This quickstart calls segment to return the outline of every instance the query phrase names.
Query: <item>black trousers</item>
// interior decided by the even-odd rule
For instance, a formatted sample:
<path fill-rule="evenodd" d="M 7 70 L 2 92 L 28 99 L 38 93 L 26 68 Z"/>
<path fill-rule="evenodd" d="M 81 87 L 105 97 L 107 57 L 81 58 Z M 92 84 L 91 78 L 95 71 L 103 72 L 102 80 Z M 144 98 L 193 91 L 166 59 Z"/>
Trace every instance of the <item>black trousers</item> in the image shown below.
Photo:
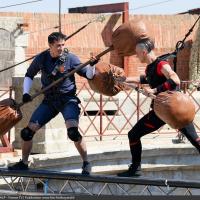
<path fill-rule="evenodd" d="M 137 163 L 135 164 L 141 163 L 142 146 L 141 141 L 141 137 L 157 130 L 162 126 L 165 125 L 165 121 L 164 123 L 160 118 L 158 118 L 153 110 L 151 110 L 151 111 L 141 118 L 135 125 L 128 133 L 128 134 L 130 149 L 132 157 L 132 163 Z M 181 133 L 185 135 L 187 139 L 191 142 L 192 145 L 196 147 L 196 148 L 200 153 L 200 138 L 199 138 L 192 122 L 185 127 L 179 130 Z"/>

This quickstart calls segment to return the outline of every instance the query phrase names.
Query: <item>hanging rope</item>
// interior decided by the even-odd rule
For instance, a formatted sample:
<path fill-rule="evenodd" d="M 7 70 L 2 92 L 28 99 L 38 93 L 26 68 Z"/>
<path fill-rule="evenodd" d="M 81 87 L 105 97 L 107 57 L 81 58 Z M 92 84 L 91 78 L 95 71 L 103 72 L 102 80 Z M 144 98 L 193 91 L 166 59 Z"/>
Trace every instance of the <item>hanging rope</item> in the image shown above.
<path fill-rule="evenodd" d="M 10 7 L 14 7 L 27 4 L 33 3 L 41 1 L 44 1 L 42 0 L 36 0 L 34 1 L 30 1 L 16 4 L 9 5 L 5 6 L 1 6 L 0 9 L 9 8 Z"/>
<path fill-rule="evenodd" d="M 200 18 L 200 16 L 199 16 L 192 27 L 189 29 L 188 33 L 187 33 L 182 41 L 178 41 L 176 45 L 175 54 L 176 55 L 173 61 L 174 65 L 174 70 L 176 73 L 177 67 L 176 69 L 177 63 L 177 53 L 185 47 L 185 43 L 184 43 L 186 39 L 192 32 L 195 26 Z"/>
<path fill-rule="evenodd" d="M 103 22 L 105 19 L 104 15 L 102 15 L 98 16 L 98 17 L 94 19 L 89 21 L 88 23 L 83 26 L 67 37 L 66 36 L 65 41 L 69 39 L 78 33 L 85 28 L 91 23 L 96 22 Z M 26 62 L 30 60 L 31 60 L 37 56 L 35 55 L 27 59 L 16 64 L 10 66 L 4 69 L 0 70 L 0 73 L 4 71 L 6 71 L 17 66 Z M 45 49 L 47 50 L 43 50 L 46 51 L 50 49 Z"/>
<path fill-rule="evenodd" d="M 185 41 L 187 38 L 192 32 L 195 26 L 200 18 L 200 16 L 199 16 L 193 25 L 189 30 L 187 34 L 185 35 L 184 39 L 177 42 L 176 44 L 175 51 L 171 53 L 165 54 L 159 57 L 162 58 L 167 59 L 171 58 L 175 59 L 173 60 L 174 66 L 174 70 L 176 73 L 177 58 L 178 51 L 179 52 L 184 48 L 185 42 Z"/>

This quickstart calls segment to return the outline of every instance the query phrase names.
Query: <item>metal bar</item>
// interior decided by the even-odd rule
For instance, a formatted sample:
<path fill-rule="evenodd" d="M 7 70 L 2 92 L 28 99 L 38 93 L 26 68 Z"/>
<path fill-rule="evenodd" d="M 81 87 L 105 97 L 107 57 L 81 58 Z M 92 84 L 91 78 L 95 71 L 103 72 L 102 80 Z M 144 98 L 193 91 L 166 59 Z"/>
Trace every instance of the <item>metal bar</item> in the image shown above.
<path fill-rule="evenodd" d="M 13 87 L 11 85 L 9 88 L 9 98 L 12 98 L 13 92 Z M 10 144 L 10 137 L 11 131 L 9 129 L 8 134 L 8 140 Z M 12 148 L 12 145 L 11 146 Z M 13 148 L 13 150 L 14 150 L 14 149 Z"/>
<path fill-rule="evenodd" d="M 45 92 L 51 88 L 64 80 L 72 75 L 76 72 L 80 70 L 84 67 L 88 65 L 89 63 L 90 65 L 90 60 L 88 60 L 88 61 L 84 63 L 79 65 L 76 69 L 74 69 L 68 73 L 66 74 L 62 77 L 52 83 L 46 87 L 42 89 L 38 92 L 32 95 L 31 99 L 33 100 L 35 98 L 41 94 Z M 113 48 L 115 47 L 111 46 L 109 47 L 97 55 L 96 56 L 97 59 L 101 58 L 102 56 L 111 51 L 115 49 Z M 17 106 L 19 108 L 25 104 L 24 102 L 20 102 Z"/>
<path fill-rule="evenodd" d="M 61 34 L 61 0 L 59 0 L 59 31 Z"/>
<path fill-rule="evenodd" d="M 171 187 L 192 188 L 200 188 L 200 182 L 198 181 L 177 180 L 156 179 L 142 178 L 126 178 L 122 177 L 104 176 L 90 175 L 92 176 L 84 176 L 80 174 L 76 173 L 70 173 L 54 171 L 46 170 L 32 170 L 22 171 L 2 169 L 1 167 L 0 172 L 1 177 L 5 176 L 26 177 L 38 178 L 53 179 L 64 180 L 68 179 L 68 180 L 92 182 L 116 183 L 121 184 L 130 184 L 145 185 L 162 186 L 166 186 L 167 182 L 167 186 Z"/>
<path fill-rule="evenodd" d="M 137 104 L 136 108 L 137 112 L 137 121 L 139 121 L 140 117 L 140 94 L 138 90 L 137 93 L 137 101 L 136 106 Z"/>
<path fill-rule="evenodd" d="M 123 5 L 122 17 L 122 21 L 123 23 L 128 22 L 129 18 L 129 3 L 127 2 L 126 1 Z M 124 57 L 123 58 L 123 64 L 125 75 L 128 76 L 128 70 L 129 62 L 129 58 L 130 57 L 126 56 Z"/>
<path fill-rule="evenodd" d="M 102 94 L 100 94 L 100 141 L 102 141 L 102 137 L 103 133 L 102 134 L 103 126 L 103 108 L 102 104 L 103 106 L 102 100 L 103 102 Z"/>
<path fill-rule="evenodd" d="M 124 11 L 124 7 L 126 7 L 123 5 L 128 3 L 115 3 L 113 4 L 106 4 L 94 6 L 87 6 L 83 7 L 69 8 L 68 11 L 70 13 L 106 13 L 110 12 L 108 13 L 118 12 L 122 12 Z"/>

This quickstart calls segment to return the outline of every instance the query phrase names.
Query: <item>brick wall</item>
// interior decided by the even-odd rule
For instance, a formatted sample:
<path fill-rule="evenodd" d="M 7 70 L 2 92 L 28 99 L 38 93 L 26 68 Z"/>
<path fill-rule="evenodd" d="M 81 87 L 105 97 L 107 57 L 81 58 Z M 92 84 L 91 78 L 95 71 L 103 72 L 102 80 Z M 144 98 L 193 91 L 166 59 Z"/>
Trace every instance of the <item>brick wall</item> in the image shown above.
<path fill-rule="evenodd" d="M 182 40 L 187 32 L 191 28 L 198 16 L 186 14 L 184 15 L 130 15 L 130 19 L 142 19 L 145 23 L 153 36 L 155 37 L 156 51 L 157 55 L 172 52 L 175 48 L 177 41 Z M 82 31 L 67 41 L 66 44 L 70 51 L 78 55 L 83 62 L 89 58 L 91 52 L 98 53 L 105 49 L 107 46 L 111 45 L 111 33 L 121 24 L 122 20 L 120 13 L 113 15 L 106 15 L 104 22 L 94 22 L 90 24 Z M 28 27 L 24 27 L 24 34 L 29 34 L 29 44 L 26 50 L 26 59 L 38 53 L 47 48 L 48 48 L 47 37 L 52 31 L 58 31 L 58 29 L 52 28 L 58 26 L 58 14 L 26 13 L 5 13 L 1 12 L 0 17 L 4 16 L 23 17 L 24 23 L 28 23 Z M 69 35 L 99 15 L 95 14 L 62 14 L 62 31 L 67 35 Z M 196 26 L 191 35 L 187 38 L 186 43 L 187 44 L 184 50 L 178 55 L 177 72 L 182 80 L 188 80 L 188 67 L 191 45 L 194 40 L 197 27 Z M 145 68 L 145 66 L 141 64 L 135 56 L 129 57 L 128 76 L 136 76 L 143 72 Z M 106 55 L 102 57 L 102 61 L 109 62 L 118 66 L 122 67 L 122 58 L 118 57 L 114 50 Z"/>

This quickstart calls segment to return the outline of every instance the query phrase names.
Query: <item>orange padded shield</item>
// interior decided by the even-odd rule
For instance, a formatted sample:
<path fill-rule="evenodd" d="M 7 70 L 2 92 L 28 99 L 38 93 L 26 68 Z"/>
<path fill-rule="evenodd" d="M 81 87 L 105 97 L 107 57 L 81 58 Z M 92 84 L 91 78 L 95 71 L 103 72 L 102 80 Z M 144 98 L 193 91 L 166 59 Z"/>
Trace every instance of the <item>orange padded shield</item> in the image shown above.
<path fill-rule="evenodd" d="M 113 96 L 120 92 L 120 91 L 124 90 L 125 86 L 114 80 L 114 76 L 122 76 L 122 78 L 125 74 L 122 68 L 118 67 L 114 65 L 105 63 L 104 62 L 100 62 L 96 64 L 95 75 L 93 79 L 88 81 L 89 84 L 91 89 L 96 92 L 107 96 Z"/>
<path fill-rule="evenodd" d="M 119 56 L 130 56 L 135 54 L 136 53 L 135 50 L 136 44 L 142 40 L 150 38 L 149 34 L 147 32 L 146 25 L 141 21 L 131 20 L 121 25 L 113 32 L 112 37 L 112 43 Z"/>
<path fill-rule="evenodd" d="M 176 91 L 168 91 L 158 94 L 154 100 L 154 110 L 157 116 L 172 127 L 172 128 L 176 129 L 180 129 L 192 122 L 195 116 L 195 107 L 194 103 L 189 96 L 180 92 Z"/>
<path fill-rule="evenodd" d="M 22 114 L 20 110 L 18 108 L 16 111 L 15 106 L 15 101 L 12 99 L 7 99 L 0 101 L 0 136 L 1 136 L 7 133 L 16 123 L 22 119 Z"/>

